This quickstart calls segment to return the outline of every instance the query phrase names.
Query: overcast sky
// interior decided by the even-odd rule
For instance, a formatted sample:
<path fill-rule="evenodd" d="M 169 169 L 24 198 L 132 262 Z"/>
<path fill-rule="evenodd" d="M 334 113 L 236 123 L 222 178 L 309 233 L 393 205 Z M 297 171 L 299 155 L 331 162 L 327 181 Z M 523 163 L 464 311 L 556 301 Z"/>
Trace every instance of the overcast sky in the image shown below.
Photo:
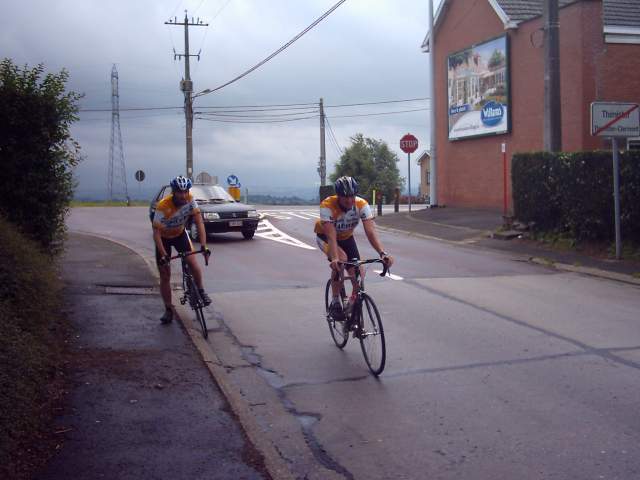
<path fill-rule="evenodd" d="M 115 63 L 119 74 L 120 120 L 129 192 L 135 197 L 141 188 L 152 189 L 185 170 L 185 123 L 183 110 L 123 111 L 132 107 L 181 107 L 184 101 L 178 85 L 184 74 L 184 60 L 174 61 L 173 52 L 184 52 L 184 27 L 163 24 L 172 16 L 182 21 L 185 11 L 210 25 L 190 28 L 190 53 L 201 53 L 200 61 L 191 59 L 191 74 L 195 92 L 217 87 L 249 69 L 299 33 L 335 4 L 337 0 L 139 0 L 133 1 L 25 0 L 5 4 L 0 19 L 0 42 L 2 54 L 21 64 L 44 63 L 48 72 L 65 68 L 70 72 L 69 89 L 86 94 L 81 103 L 81 109 L 111 109 L 111 69 Z M 329 131 L 326 137 L 327 173 L 331 173 L 342 149 L 349 145 L 349 138 L 357 133 L 387 142 L 400 158 L 399 166 L 402 177 L 407 175 L 407 159 L 397 143 L 407 131 L 418 137 L 421 146 L 415 156 L 429 146 L 429 111 L 362 117 L 341 117 L 347 115 L 429 108 L 428 101 L 349 107 L 329 107 L 333 105 L 429 97 L 428 56 L 419 49 L 427 30 L 428 0 L 347 0 L 339 8 L 282 53 L 246 77 L 214 93 L 195 99 L 194 111 L 212 111 L 202 107 L 315 103 L 323 96 L 327 115 L 338 145 L 333 144 Z M 205 171 L 224 180 L 230 173 L 238 176 L 243 186 L 255 191 L 310 189 L 318 185 L 319 118 L 283 123 L 225 123 L 196 120 L 194 126 L 194 173 Z M 107 192 L 111 112 L 83 112 L 71 133 L 81 145 L 84 159 L 77 170 L 79 194 Z M 132 175 L 141 168 L 148 176 L 140 186 Z M 419 169 L 412 160 L 413 192 L 418 181 Z"/>

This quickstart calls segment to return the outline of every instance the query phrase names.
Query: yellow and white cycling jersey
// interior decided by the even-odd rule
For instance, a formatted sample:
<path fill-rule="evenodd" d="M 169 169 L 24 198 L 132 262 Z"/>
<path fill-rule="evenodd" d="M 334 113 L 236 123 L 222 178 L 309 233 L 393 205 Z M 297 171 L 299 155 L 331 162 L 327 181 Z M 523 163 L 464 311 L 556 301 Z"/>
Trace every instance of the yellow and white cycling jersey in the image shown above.
<path fill-rule="evenodd" d="M 171 194 L 158 201 L 153 220 L 153 227 L 159 229 L 162 238 L 174 238 L 180 235 L 184 231 L 186 223 L 191 215 L 200 214 L 200 210 L 196 202 L 193 198 L 191 194 L 188 195 L 186 203 L 178 208 L 173 201 L 173 195 Z"/>
<path fill-rule="evenodd" d="M 314 232 L 317 234 L 323 234 L 322 222 L 330 222 L 334 224 L 337 232 L 337 239 L 342 240 L 346 239 L 353 235 L 353 231 L 357 226 L 360 220 L 372 219 L 373 215 L 370 207 L 367 201 L 360 197 L 356 197 L 354 207 L 347 211 L 343 211 L 339 205 L 337 195 L 333 195 L 323 200 L 320 205 L 320 219 L 315 223 Z"/>

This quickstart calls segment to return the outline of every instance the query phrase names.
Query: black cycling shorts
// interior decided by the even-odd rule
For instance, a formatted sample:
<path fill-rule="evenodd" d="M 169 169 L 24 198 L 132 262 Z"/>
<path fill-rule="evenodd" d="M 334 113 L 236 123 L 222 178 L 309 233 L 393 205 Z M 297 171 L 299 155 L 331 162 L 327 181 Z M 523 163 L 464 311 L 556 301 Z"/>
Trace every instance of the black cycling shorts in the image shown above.
<path fill-rule="evenodd" d="M 162 242 L 165 249 L 168 255 L 171 256 L 172 254 L 172 247 L 174 247 L 178 253 L 194 251 L 191 240 L 185 229 L 179 236 L 172 238 L 162 238 Z M 155 252 L 156 258 L 156 262 L 159 266 L 160 257 L 160 253 L 156 245 Z"/>
<path fill-rule="evenodd" d="M 344 251 L 346 255 L 348 260 L 355 259 L 360 259 L 360 256 L 355 239 L 352 235 L 348 238 L 343 240 L 337 240 L 338 246 Z M 328 247 L 328 238 L 323 234 L 317 234 L 317 242 L 322 251 L 326 254 L 328 259 L 329 250 Z"/>

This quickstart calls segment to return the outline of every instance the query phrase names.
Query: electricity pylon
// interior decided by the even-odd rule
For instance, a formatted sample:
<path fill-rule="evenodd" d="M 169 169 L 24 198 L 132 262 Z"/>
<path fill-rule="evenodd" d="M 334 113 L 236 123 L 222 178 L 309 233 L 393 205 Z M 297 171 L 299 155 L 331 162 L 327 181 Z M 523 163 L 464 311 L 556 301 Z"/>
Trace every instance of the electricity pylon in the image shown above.
<path fill-rule="evenodd" d="M 109 171 L 108 175 L 109 189 L 109 199 L 113 201 L 124 196 L 124 200 L 129 200 L 127 185 L 125 163 L 120 125 L 119 108 L 118 73 L 114 63 L 111 73 L 112 99 L 112 112 L 111 133 L 109 155 Z"/>

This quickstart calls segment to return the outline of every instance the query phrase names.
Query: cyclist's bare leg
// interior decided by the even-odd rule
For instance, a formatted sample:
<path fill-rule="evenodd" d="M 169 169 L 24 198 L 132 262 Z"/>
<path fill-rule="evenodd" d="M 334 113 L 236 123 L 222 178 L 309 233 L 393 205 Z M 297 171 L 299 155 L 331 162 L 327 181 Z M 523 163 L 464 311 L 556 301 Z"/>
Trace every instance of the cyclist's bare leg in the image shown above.
<path fill-rule="evenodd" d="M 202 272 L 200 267 L 196 260 L 196 255 L 191 255 L 186 258 L 188 264 L 194 277 L 197 287 L 202 290 L 203 288 Z"/>
<path fill-rule="evenodd" d="M 358 287 L 357 282 L 355 276 L 355 267 L 351 267 L 347 269 L 348 274 L 349 274 L 352 286 L 351 295 L 352 295 L 356 292 L 357 292 Z"/>
<path fill-rule="evenodd" d="M 163 266 L 158 266 L 159 273 L 160 277 L 160 293 L 166 308 L 169 309 L 172 307 L 170 278 L 171 276 L 170 265 L 165 265 Z"/>
<path fill-rule="evenodd" d="M 337 281 L 335 277 L 332 270 L 332 284 L 331 282 L 333 298 L 339 297 L 340 293 L 343 283 L 343 278 L 341 275 Z M 341 247 L 338 247 L 338 255 L 340 261 L 347 261 L 347 255 Z"/>

